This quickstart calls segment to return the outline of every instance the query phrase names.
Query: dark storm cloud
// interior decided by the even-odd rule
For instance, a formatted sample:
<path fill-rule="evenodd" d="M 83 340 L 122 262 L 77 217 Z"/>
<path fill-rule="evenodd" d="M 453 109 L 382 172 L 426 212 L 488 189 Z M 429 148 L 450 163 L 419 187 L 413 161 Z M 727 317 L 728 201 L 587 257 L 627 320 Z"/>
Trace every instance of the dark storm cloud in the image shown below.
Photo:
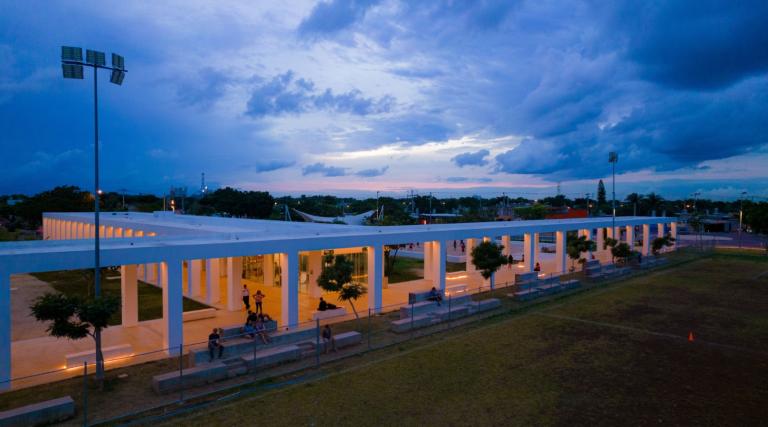
<path fill-rule="evenodd" d="M 376 0 L 333 0 L 329 1 L 322 1 L 316 4 L 308 16 L 300 24 L 298 30 L 300 34 L 307 36 L 324 36 L 333 34 L 351 26 L 357 21 L 364 17 L 369 8 L 370 8 L 379 2 Z"/>
<path fill-rule="evenodd" d="M 469 166 L 481 166 L 486 165 L 489 161 L 485 158 L 490 155 L 489 150 L 483 149 L 476 152 L 469 152 L 460 154 L 455 156 L 451 159 L 456 165 L 460 167 Z"/>
<path fill-rule="evenodd" d="M 247 104 L 246 115 L 257 118 L 288 113 L 296 114 L 316 110 L 320 110 L 352 114 L 362 116 L 381 113 L 389 111 L 395 103 L 394 97 L 386 96 L 379 99 L 367 98 L 358 90 L 352 90 L 346 93 L 336 94 L 329 88 L 318 94 L 313 82 L 305 79 L 295 79 L 293 71 L 288 71 L 274 77 L 268 81 L 258 84 L 252 92 Z"/>
<path fill-rule="evenodd" d="M 344 176 L 348 173 L 345 168 L 335 167 L 331 166 L 327 166 L 323 163 L 317 163 L 305 166 L 302 170 L 302 174 L 305 176 L 309 175 L 316 174 L 327 177 L 335 177 Z"/>
<path fill-rule="evenodd" d="M 271 161 L 257 162 L 251 165 L 244 166 L 249 169 L 253 170 L 258 173 L 269 172 L 290 167 L 296 164 L 296 162 L 291 160 L 273 160 Z"/>
<path fill-rule="evenodd" d="M 360 170 L 354 174 L 360 177 L 366 177 L 368 178 L 381 176 L 385 174 L 389 168 L 389 166 L 385 166 L 376 170 L 376 168 Z"/>

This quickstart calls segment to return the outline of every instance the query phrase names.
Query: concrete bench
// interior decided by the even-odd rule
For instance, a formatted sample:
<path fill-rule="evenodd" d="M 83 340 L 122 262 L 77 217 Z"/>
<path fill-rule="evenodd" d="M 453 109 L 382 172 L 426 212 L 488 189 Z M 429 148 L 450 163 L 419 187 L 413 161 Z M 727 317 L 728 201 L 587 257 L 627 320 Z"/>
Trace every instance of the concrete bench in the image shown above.
<path fill-rule="evenodd" d="M 223 332 L 223 338 L 227 339 L 241 337 L 243 336 L 242 328 L 244 327 L 244 324 L 240 324 L 236 325 L 232 325 L 227 327 L 222 328 Z M 277 321 L 271 320 L 264 323 L 267 332 L 272 333 L 277 331 Z"/>
<path fill-rule="evenodd" d="M 537 289 L 541 291 L 542 294 L 549 295 L 554 294 L 559 292 L 562 291 L 562 286 L 558 283 L 553 283 L 549 284 L 546 284 L 540 285 Z"/>
<path fill-rule="evenodd" d="M 391 322 L 391 327 L 392 331 L 396 333 L 400 333 L 409 331 L 412 327 L 415 329 L 425 327 L 431 325 L 433 321 L 432 317 L 426 314 L 418 315 L 411 318 L 405 318 L 397 320 Z"/>
<path fill-rule="evenodd" d="M 497 308 L 501 306 L 501 301 L 496 298 L 490 298 L 483 300 L 470 302 L 468 305 L 471 314 L 473 314 L 490 310 Z"/>
<path fill-rule="evenodd" d="M 434 316 L 441 321 L 453 320 L 465 317 L 470 314 L 469 307 L 467 304 L 456 306 L 450 306 L 450 312 L 447 306 L 442 308 L 434 313 Z"/>
<path fill-rule="evenodd" d="M 336 348 L 339 349 L 359 344 L 362 340 L 362 334 L 353 330 L 348 332 L 342 333 L 334 335 L 333 338 L 336 344 Z"/>
<path fill-rule="evenodd" d="M 451 296 L 455 297 L 466 292 L 468 288 L 469 287 L 465 284 L 455 284 L 457 285 L 448 286 L 446 287 L 445 292 L 446 297 Z"/>
<path fill-rule="evenodd" d="M 64 421 L 75 416 L 75 403 L 71 397 L 67 396 L 0 412 L 0 427 L 46 425 Z"/>
<path fill-rule="evenodd" d="M 431 290 L 430 291 L 418 292 L 412 292 L 408 294 L 408 302 L 409 304 L 427 301 L 429 301 Z M 437 292 L 445 299 L 445 294 L 440 291 Z"/>
<path fill-rule="evenodd" d="M 250 338 L 242 338 L 226 339 L 223 341 L 224 349 L 224 356 L 229 357 L 238 356 L 244 354 L 252 353 L 255 345 L 258 351 L 286 344 L 292 344 L 297 342 L 314 338 L 316 335 L 316 329 L 313 327 L 310 328 L 280 332 L 269 335 L 270 339 L 270 344 L 265 344 L 257 337 L 255 340 Z M 190 350 L 190 360 L 192 365 L 204 364 L 209 362 L 209 353 L 206 343 Z"/>
<path fill-rule="evenodd" d="M 211 318 L 216 317 L 216 309 L 212 308 L 203 309 L 191 311 L 187 311 L 183 313 L 183 322 L 186 322 Z"/>
<path fill-rule="evenodd" d="M 472 301 L 471 299 L 471 295 L 467 294 L 462 294 L 460 295 L 454 295 L 447 299 L 442 301 L 442 305 L 445 306 L 445 305 L 456 306 L 464 305 Z"/>
<path fill-rule="evenodd" d="M 514 283 L 517 284 L 527 283 L 534 282 L 538 279 L 538 272 L 533 271 L 535 272 L 517 273 L 515 275 L 515 279 Z"/>
<path fill-rule="evenodd" d="M 424 301 L 404 306 L 400 308 L 400 319 L 410 318 L 412 315 L 415 316 L 428 313 L 434 311 L 438 308 L 438 303 L 431 301 Z M 446 305 L 444 300 L 443 305 Z"/>
<path fill-rule="evenodd" d="M 329 318 L 340 317 L 347 315 L 347 311 L 343 306 L 338 308 L 329 310 L 321 311 L 313 311 L 311 317 L 313 321 L 329 319 Z"/>
<path fill-rule="evenodd" d="M 516 292 L 508 294 L 508 297 L 512 298 L 518 301 L 526 301 L 531 300 L 536 298 L 540 296 L 540 291 L 536 289 L 527 289 Z"/>
<path fill-rule="evenodd" d="M 183 370 L 183 377 L 176 371 L 164 374 L 154 376 L 152 380 L 152 387 L 158 394 L 162 394 L 180 390 L 182 387 L 186 388 L 200 386 L 222 380 L 227 378 L 227 366 L 219 360 L 202 366 L 187 368 Z"/>
<path fill-rule="evenodd" d="M 261 369 L 278 365 L 284 363 L 295 361 L 301 359 L 301 349 L 298 345 L 293 344 L 289 345 L 284 345 L 263 350 L 257 350 L 254 357 L 253 352 L 241 355 L 241 358 L 245 363 L 249 370 L 257 369 Z"/>
<path fill-rule="evenodd" d="M 96 355 L 95 351 L 85 351 L 82 352 L 65 355 L 66 366 L 67 368 L 82 367 L 84 362 L 90 364 L 94 364 L 96 361 Z M 129 356 L 133 354 L 132 346 L 128 344 L 124 344 L 120 345 L 107 347 L 102 348 L 102 354 L 105 361 L 122 357 Z"/>
<path fill-rule="evenodd" d="M 573 279 L 565 281 L 561 283 L 561 285 L 564 289 L 572 289 L 577 288 L 581 285 L 580 284 L 579 280 Z"/>

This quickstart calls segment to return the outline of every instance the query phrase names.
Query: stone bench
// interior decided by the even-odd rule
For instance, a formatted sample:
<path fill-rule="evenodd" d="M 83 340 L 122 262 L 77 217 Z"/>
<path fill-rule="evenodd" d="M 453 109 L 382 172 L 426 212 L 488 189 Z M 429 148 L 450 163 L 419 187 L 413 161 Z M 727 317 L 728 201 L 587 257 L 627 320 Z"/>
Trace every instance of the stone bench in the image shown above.
<path fill-rule="evenodd" d="M 507 296 L 514 299 L 518 301 L 526 301 L 534 299 L 540 296 L 540 292 L 538 289 L 532 288 L 534 289 L 527 289 L 508 294 Z"/>
<path fill-rule="evenodd" d="M 519 284 L 535 282 L 538 278 L 538 272 L 533 271 L 533 272 L 520 273 L 516 273 L 514 283 Z"/>
<path fill-rule="evenodd" d="M 343 307 L 339 307 L 339 308 L 321 311 L 313 311 L 311 316 L 311 320 L 315 321 L 320 320 L 325 320 L 331 318 L 337 317 L 341 317 L 347 315 L 347 310 Z"/>
<path fill-rule="evenodd" d="M 354 331 L 346 332 L 334 335 L 333 338 L 335 341 L 337 349 L 343 348 L 359 344 L 362 340 L 362 334 L 358 332 Z"/>
<path fill-rule="evenodd" d="M 449 305 L 453 307 L 467 304 L 472 301 L 470 294 L 462 294 L 458 295 L 454 295 L 449 298 L 442 301 L 442 305 Z"/>
<path fill-rule="evenodd" d="M 410 292 L 408 295 L 408 304 L 417 303 L 426 301 L 430 301 L 428 299 L 431 295 L 431 290 L 427 291 L 421 292 Z M 445 300 L 445 293 L 438 290 L 438 292 Z"/>
<path fill-rule="evenodd" d="M 0 412 L 0 427 L 46 425 L 61 422 L 73 417 L 75 414 L 75 403 L 71 397 L 67 396 L 60 398 L 54 399 L 9 410 Z"/>
<path fill-rule="evenodd" d="M 471 314 L 479 313 L 497 308 L 501 306 L 501 301 L 496 298 L 489 298 L 484 300 L 470 302 L 468 305 Z"/>
<path fill-rule="evenodd" d="M 434 316 L 438 318 L 440 321 L 444 321 L 457 319 L 468 316 L 470 314 L 469 307 L 467 304 L 456 306 L 451 306 L 449 311 L 448 307 L 444 307 L 434 313 Z"/>
<path fill-rule="evenodd" d="M 561 286 L 565 289 L 572 289 L 577 288 L 581 285 L 579 281 L 579 280 L 574 279 L 570 279 L 561 283 Z"/>
<path fill-rule="evenodd" d="M 438 306 L 437 302 L 429 301 L 424 301 L 400 307 L 400 318 L 403 319 L 428 313 L 437 310 L 439 306 Z"/>
<path fill-rule="evenodd" d="M 445 293 L 446 297 L 451 296 L 455 297 L 466 292 L 468 288 L 469 287 L 465 284 L 455 284 L 457 285 L 447 286 L 444 293 Z"/>
<path fill-rule="evenodd" d="M 152 380 L 152 388 L 159 394 L 167 393 L 180 390 L 182 387 L 187 388 L 200 386 L 222 380 L 226 378 L 228 369 L 226 365 L 220 361 L 216 361 L 205 365 L 183 369 L 183 376 L 177 371 L 154 376 Z"/>
<path fill-rule="evenodd" d="M 314 338 L 316 335 L 316 328 L 312 327 L 304 329 L 286 331 L 269 334 L 270 343 L 265 344 L 257 337 L 253 339 L 247 337 L 243 338 L 225 339 L 222 344 L 224 345 L 224 356 L 229 358 L 243 354 L 252 353 L 255 345 L 257 352 L 266 349 L 286 344 L 292 344 L 301 341 Z M 190 364 L 195 365 L 204 364 L 209 362 L 209 353 L 206 343 L 190 350 Z"/>
<path fill-rule="evenodd" d="M 249 370 L 266 368 L 289 362 L 296 361 L 301 358 L 301 349 L 298 345 L 292 344 L 279 346 L 262 350 L 257 350 L 254 355 L 253 351 L 242 355 L 241 358 L 245 363 Z"/>
<path fill-rule="evenodd" d="M 216 317 L 216 309 L 212 308 L 207 308 L 205 309 L 195 310 L 191 311 L 187 311 L 183 313 L 183 322 L 186 322 L 211 318 Z"/>
<path fill-rule="evenodd" d="M 96 355 L 95 351 L 86 351 L 82 352 L 65 355 L 66 368 L 82 367 L 84 362 L 91 364 L 95 364 L 96 360 Z M 132 346 L 129 344 L 124 344 L 120 345 L 107 347 L 102 348 L 102 354 L 105 361 L 112 359 L 129 356 L 133 354 Z"/>
<path fill-rule="evenodd" d="M 431 325 L 433 322 L 432 316 L 425 314 L 417 315 L 412 318 L 408 317 L 390 322 L 391 328 L 393 332 L 398 333 L 406 332 L 410 330 L 424 327 Z"/>
<path fill-rule="evenodd" d="M 563 290 L 561 286 L 558 281 L 558 283 L 543 284 L 537 287 L 537 289 L 541 291 L 542 294 L 549 295 L 557 293 L 558 293 Z"/>

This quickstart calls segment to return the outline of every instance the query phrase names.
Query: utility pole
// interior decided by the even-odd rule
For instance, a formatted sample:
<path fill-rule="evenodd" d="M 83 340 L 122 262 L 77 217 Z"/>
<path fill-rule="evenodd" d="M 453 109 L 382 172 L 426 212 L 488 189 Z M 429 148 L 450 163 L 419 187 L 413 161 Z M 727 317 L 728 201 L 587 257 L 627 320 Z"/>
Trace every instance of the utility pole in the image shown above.
<path fill-rule="evenodd" d="M 376 191 L 376 214 L 377 222 L 381 223 L 380 214 L 379 201 L 379 197 L 380 191 Z"/>
<path fill-rule="evenodd" d="M 615 201 L 615 167 L 618 160 L 618 152 L 609 152 L 609 161 L 612 165 L 612 227 L 614 231 L 615 229 L 616 206 Z"/>
<path fill-rule="evenodd" d="M 746 194 L 747 194 L 746 191 L 743 191 L 739 200 L 740 204 L 739 215 L 739 221 L 738 238 L 739 248 L 743 247 L 742 246 L 742 240 L 743 218 L 743 199 Z"/>

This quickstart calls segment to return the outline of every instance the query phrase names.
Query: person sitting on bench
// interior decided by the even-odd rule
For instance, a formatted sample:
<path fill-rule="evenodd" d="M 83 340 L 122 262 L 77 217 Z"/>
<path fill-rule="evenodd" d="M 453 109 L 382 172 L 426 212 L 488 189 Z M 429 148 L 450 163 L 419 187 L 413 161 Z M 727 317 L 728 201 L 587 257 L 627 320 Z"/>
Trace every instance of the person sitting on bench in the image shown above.
<path fill-rule="evenodd" d="M 250 322 L 249 322 L 245 324 L 243 328 L 241 328 L 241 331 L 243 335 L 253 339 L 255 338 L 256 331 L 252 323 Z"/>
<path fill-rule="evenodd" d="M 247 318 L 245 324 L 245 325 L 252 324 L 258 319 L 258 315 L 252 311 L 250 311 L 249 309 Z"/>
<path fill-rule="evenodd" d="M 210 356 L 209 362 L 212 362 L 214 358 L 215 349 L 218 348 L 218 358 L 222 358 L 224 347 L 221 343 L 221 336 L 219 333 L 217 328 L 214 328 L 209 336 L 208 341 L 209 356 Z"/>
<path fill-rule="evenodd" d="M 429 296 L 426 300 L 437 302 L 438 306 L 441 306 L 442 297 L 441 294 L 437 291 L 435 287 L 432 287 L 430 291 Z"/>
<path fill-rule="evenodd" d="M 268 344 L 271 341 L 268 335 L 265 324 L 260 320 L 262 319 L 258 319 L 255 324 L 254 327 L 256 333 L 261 339 L 264 344 Z"/>
<path fill-rule="evenodd" d="M 541 267 L 539 263 L 537 262 L 535 265 L 534 270 L 535 272 L 539 272 L 541 271 Z"/>
<path fill-rule="evenodd" d="M 318 307 L 318 311 L 323 311 L 336 309 L 338 308 L 335 304 L 328 303 L 322 298 L 324 297 L 320 297 L 319 305 Z"/>
<path fill-rule="evenodd" d="M 335 340 L 332 335 L 331 327 L 327 324 L 326 324 L 322 332 L 322 338 L 325 345 L 325 353 L 327 354 L 330 347 L 335 352 L 337 351 L 336 346 Z"/>

